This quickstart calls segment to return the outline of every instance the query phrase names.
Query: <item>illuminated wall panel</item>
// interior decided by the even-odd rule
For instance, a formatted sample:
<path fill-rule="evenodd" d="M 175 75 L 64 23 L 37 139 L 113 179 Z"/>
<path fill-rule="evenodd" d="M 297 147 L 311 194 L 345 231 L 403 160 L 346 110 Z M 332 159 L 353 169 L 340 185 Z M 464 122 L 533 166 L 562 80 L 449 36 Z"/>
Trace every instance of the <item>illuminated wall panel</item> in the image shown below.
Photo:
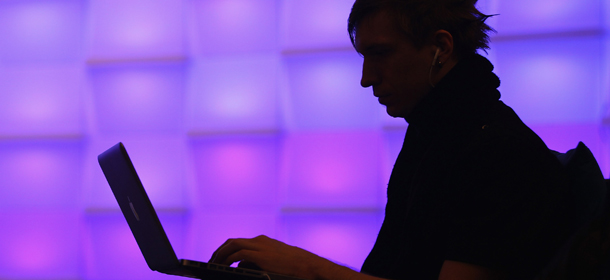
<path fill-rule="evenodd" d="M 79 140 L 40 140 L 20 141 L 0 141 L 0 177 L 2 181 L 0 185 L 0 208 L 5 210 L 10 209 L 75 209 L 80 203 L 80 197 L 82 185 L 83 162 L 82 145 Z"/>
<path fill-rule="evenodd" d="M 291 208 L 330 207 L 374 207 L 378 205 L 379 197 L 380 172 L 381 158 L 380 153 L 381 137 L 375 132 L 329 132 L 327 133 L 296 133 L 287 136 L 287 142 L 284 148 L 283 179 L 284 207 Z"/>
<path fill-rule="evenodd" d="M 24 211 L 1 211 L 0 216 L 0 265 L 0 278 L 5 279 L 78 279 L 82 262 L 80 251 L 80 215 L 73 212 L 46 211 L 42 212 Z"/>
<path fill-rule="evenodd" d="M 90 213 L 87 218 L 86 233 L 84 245 L 85 259 L 85 278 L 93 280 L 122 279 L 184 279 L 183 277 L 166 275 L 149 269 L 143 257 L 124 217 L 118 212 L 111 213 Z M 176 254 L 180 257 L 184 247 L 185 231 L 188 226 L 188 218 L 185 214 L 175 213 L 158 213 L 159 218 Z"/>
<path fill-rule="evenodd" d="M 184 0 L 158 0 L 154 1 L 142 0 L 92 0 L 89 4 L 89 59 L 96 60 L 139 59 L 145 58 L 184 57 L 186 48 Z"/>
<path fill-rule="evenodd" d="M 187 103 L 188 109 L 188 128 L 191 133 L 212 132 L 277 130 L 279 125 L 279 99 L 277 94 L 279 67 L 279 56 L 243 56 L 239 57 L 211 58 L 198 61 L 194 64 L 189 81 L 189 90 Z"/>
<path fill-rule="evenodd" d="M 212 136 L 192 140 L 192 154 L 194 158 L 195 170 L 197 181 L 196 185 L 198 196 L 197 200 L 201 207 L 214 208 L 225 206 L 232 208 L 239 207 L 245 210 L 252 206 L 273 206 L 277 204 L 278 179 L 279 137 L 275 135 L 228 135 L 224 136 Z"/>
<path fill-rule="evenodd" d="M 298 49 L 325 48 L 350 47 L 351 44 L 347 30 L 347 20 L 352 5 L 354 1 L 350 0 L 336 0 L 332 1 L 322 0 L 282 0 L 281 23 L 282 45 L 283 49 Z"/>
<path fill-rule="evenodd" d="M 383 216 L 382 212 L 378 213 L 374 212 L 358 212 L 356 213 L 326 213 L 322 214 L 302 213 L 290 213 L 282 215 L 282 226 L 285 231 L 287 243 L 310 251 L 321 256 L 359 271 L 362 264 L 373 246 L 382 222 Z"/>
<path fill-rule="evenodd" d="M 289 128 L 294 129 L 352 129 L 377 128 L 380 122 L 379 105 L 371 90 L 362 88 L 360 84 L 362 60 L 355 51 L 346 51 L 344 52 L 334 52 L 291 55 L 286 57 L 285 61 L 288 72 Z"/>
<path fill-rule="evenodd" d="M 496 20 L 497 24 L 495 28 L 500 35 L 531 34 L 555 32 L 561 32 L 581 30 L 596 30 L 601 28 L 603 21 L 602 1 L 547 0 L 504 0 L 497 2 L 499 15 Z"/>
<path fill-rule="evenodd" d="M 601 84 L 602 58 L 602 41 L 600 37 L 594 36 L 585 36 L 574 38 L 561 38 L 498 42 L 494 46 L 497 52 L 496 72 L 502 81 L 500 89 L 502 97 L 506 104 L 512 107 L 527 124 L 574 123 L 596 123 L 600 116 Z"/>
<path fill-rule="evenodd" d="M 276 213 L 234 209 L 233 211 L 224 209 L 221 211 L 214 211 L 198 212 L 194 213 L 192 235 L 189 239 L 193 243 L 188 246 L 187 258 L 199 261 L 209 261 L 214 251 L 222 245 L 228 238 L 252 238 L 261 235 L 266 235 L 273 238 L 277 238 L 277 233 L 278 219 Z"/>
<path fill-rule="evenodd" d="M 183 128 L 183 113 L 185 73 L 184 65 L 180 62 L 166 63 L 152 63 L 95 65 L 91 67 L 90 72 L 96 108 L 96 119 L 100 131 L 107 134 L 120 133 L 136 134 L 141 133 L 155 133 L 160 134 L 181 132 Z"/>
<path fill-rule="evenodd" d="M 91 152 L 88 157 L 90 170 L 93 181 L 86 194 L 86 206 L 90 209 L 108 209 L 119 210 L 118 205 L 98 163 L 96 156 L 120 141 L 124 144 L 141 181 L 153 205 L 159 210 L 182 210 L 188 208 L 187 195 L 187 179 L 186 164 L 187 158 L 186 141 L 180 137 L 156 137 L 152 139 L 140 138 L 130 138 L 114 137 L 113 140 L 96 141 L 90 145 Z"/>
<path fill-rule="evenodd" d="M 0 1 L 0 50 L 0 62 L 22 62 L 45 61 L 72 60 L 79 59 L 82 54 L 81 50 L 83 43 L 83 5 L 81 0 L 27 0 L 23 1 Z"/>
<path fill-rule="evenodd" d="M 268 52 L 277 50 L 278 33 L 277 20 L 277 0 L 262 0 L 258 1 L 242 0 L 193 0 L 193 14 L 195 19 L 196 39 L 195 54 L 212 54 L 246 52 Z"/>
<path fill-rule="evenodd" d="M 39 65 L 35 66 L 10 66 L 0 67 L 0 137 L 29 136 L 71 136 L 81 134 L 84 122 L 83 117 L 82 89 L 84 78 L 84 73 L 81 67 L 74 65 L 66 65 L 48 66 Z"/>

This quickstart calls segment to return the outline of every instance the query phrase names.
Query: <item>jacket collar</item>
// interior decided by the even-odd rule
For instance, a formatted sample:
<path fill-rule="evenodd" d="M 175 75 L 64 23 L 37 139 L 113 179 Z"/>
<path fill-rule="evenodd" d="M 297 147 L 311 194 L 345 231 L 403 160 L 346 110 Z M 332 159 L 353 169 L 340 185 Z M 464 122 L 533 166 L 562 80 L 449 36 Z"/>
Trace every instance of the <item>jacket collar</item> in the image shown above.
<path fill-rule="evenodd" d="M 430 92 L 430 93 L 417 104 L 409 116 L 405 118 L 410 126 L 415 126 L 424 130 L 433 129 L 433 130 L 449 126 L 468 124 L 478 120 L 486 112 L 500 99 L 500 94 L 497 89 L 500 84 L 499 78 L 492 72 L 494 68 L 490 61 L 476 53 L 469 56 L 462 58 Z"/>

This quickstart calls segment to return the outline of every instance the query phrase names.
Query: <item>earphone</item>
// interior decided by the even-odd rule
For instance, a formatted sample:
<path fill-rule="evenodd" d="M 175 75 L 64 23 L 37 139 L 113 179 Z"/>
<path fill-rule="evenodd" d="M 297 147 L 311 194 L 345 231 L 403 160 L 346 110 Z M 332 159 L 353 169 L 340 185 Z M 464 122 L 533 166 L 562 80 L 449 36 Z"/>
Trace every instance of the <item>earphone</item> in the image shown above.
<path fill-rule="evenodd" d="M 432 62 L 431 66 L 434 66 L 436 61 L 438 57 L 440 52 L 440 48 L 437 48 L 435 55 Z"/>
<path fill-rule="evenodd" d="M 438 58 L 440 52 L 440 48 L 437 48 L 436 52 L 431 65 L 429 73 L 429 83 L 432 88 L 436 87 L 432 81 L 432 72 Z M 439 64 L 440 66 L 440 63 Z"/>

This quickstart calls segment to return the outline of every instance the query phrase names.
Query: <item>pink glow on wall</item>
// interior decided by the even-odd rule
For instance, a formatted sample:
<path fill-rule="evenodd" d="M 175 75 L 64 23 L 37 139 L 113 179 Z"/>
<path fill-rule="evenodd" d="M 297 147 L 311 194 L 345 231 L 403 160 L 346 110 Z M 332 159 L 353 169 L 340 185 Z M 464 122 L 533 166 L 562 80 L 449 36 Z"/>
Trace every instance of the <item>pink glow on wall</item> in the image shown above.
<path fill-rule="evenodd" d="M 78 141 L 50 141 L 6 141 L 0 144 L 0 177 L 3 178 L 0 190 L 0 209 L 75 209 L 79 204 L 80 187 L 83 169 L 82 164 L 82 144 Z"/>
<path fill-rule="evenodd" d="M 276 77 L 279 73 L 279 57 L 274 55 L 270 56 L 261 55 L 259 56 L 203 59 L 194 63 L 193 70 L 189 82 L 190 86 L 188 94 L 188 126 L 190 132 L 213 132 L 269 130 L 279 130 L 280 111 Z"/>
<path fill-rule="evenodd" d="M 184 86 L 185 80 L 184 66 L 180 63 L 149 63 L 145 64 L 114 65 L 110 66 L 102 65 L 94 67 L 90 70 L 96 107 L 97 119 L 100 131 L 107 133 L 153 133 L 162 134 L 173 133 L 182 131 Z"/>
<path fill-rule="evenodd" d="M 20 62 L 76 60 L 82 55 L 81 49 L 83 34 L 83 12 L 82 1 L 76 0 L 59 1 L 55 0 L 45 1 L 33 0 L 25 1 L 3 1 L 0 5 L 0 50 L 0 61 L 9 62 Z"/>
<path fill-rule="evenodd" d="M 379 148 L 381 136 L 374 132 L 329 132 L 327 133 L 297 133 L 287 136 L 284 152 L 282 191 L 285 195 L 284 205 L 288 207 L 369 207 L 377 206 L 380 170 L 380 153 Z"/>
<path fill-rule="evenodd" d="M 377 128 L 380 124 L 379 104 L 373 95 L 371 89 L 363 89 L 360 84 L 362 58 L 352 51 L 344 52 L 305 54 L 287 56 L 286 61 L 288 77 L 289 122 L 288 127 L 292 130 L 333 129 L 366 129 Z"/>
<path fill-rule="evenodd" d="M 225 239 L 267 234 L 358 269 L 371 248 L 380 225 L 389 175 L 404 138 L 405 120 L 389 118 L 368 89 L 360 88 L 362 59 L 352 50 L 345 26 L 352 0 L 0 0 L 0 179 L 0 279 L 184 279 L 149 271 L 95 159 L 100 152 L 123 140 L 179 257 L 205 261 Z M 502 82 L 502 97 L 551 148 L 565 153 L 581 140 L 593 151 L 606 177 L 610 175 L 610 129 L 601 124 L 609 93 L 610 7 L 605 0 L 478 0 L 485 13 L 500 14 L 489 21 L 499 32 L 494 39 L 491 54 Z"/>
<path fill-rule="evenodd" d="M 353 268 L 359 270 L 366 257 L 372 248 L 377 236 L 382 220 L 382 216 L 375 213 L 332 213 L 322 214 L 300 213 L 282 215 L 282 226 L 285 231 L 287 243 L 303 248 L 324 257 Z"/>
<path fill-rule="evenodd" d="M 90 28 L 91 35 L 89 47 L 89 57 L 94 60 L 169 57 L 183 57 L 186 53 L 184 0 L 159 0 L 151 2 L 146 0 L 92 0 L 90 4 L 89 12 L 91 17 Z"/>
<path fill-rule="evenodd" d="M 49 136 L 78 135 L 82 133 L 84 112 L 81 93 L 84 74 L 83 69 L 75 65 L 47 66 L 13 66 L 0 68 L 0 87 L 3 91 L 0 95 L 0 136 Z"/>
<path fill-rule="evenodd" d="M 78 278 L 80 261 L 79 248 L 79 215 L 74 212 L 60 212 L 54 211 L 42 213 L 32 212 L 15 212 L 1 211 L 0 216 L 0 225 L 2 229 L 0 235 L 0 278 L 7 279 L 73 279 Z"/>
<path fill-rule="evenodd" d="M 133 163 L 136 167 L 141 180 L 151 200 L 157 209 L 187 209 L 185 196 L 186 182 L 185 174 L 186 148 L 186 144 L 184 140 L 178 139 L 160 139 L 157 141 L 144 142 L 130 141 L 126 141 L 125 145 L 129 148 L 130 154 Z"/>
<path fill-rule="evenodd" d="M 496 71 L 502 80 L 501 91 L 503 100 L 514 109 L 527 124 L 560 123 L 596 123 L 600 117 L 599 96 L 601 89 L 601 78 L 602 65 L 599 59 L 602 55 L 602 37 L 588 36 L 575 40 L 571 38 L 540 39 L 523 42 L 501 42 L 494 45 L 498 55 Z"/>
<path fill-rule="evenodd" d="M 155 208 L 161 211 L 170 210 L 183 210 L 189 208 L 188 201 L 186 164 L 187 158 L 187 144 L 184 138 L 178 137 L 156 137 L 152 139 L 133 137 L 112 137 L 116 140 L 102 141 L 93 145 L 91 156 L 93 158 L 120 141 L 124 144 L 146 191 Z M 87 188 L 86 199 L 86 206 L 91 209 L 118 210 L 118 205 L 102 172 L 96 160 L 93 164 L 96 169 L 92 186 Z"/>
<path fill-rule="evenodd" d="M 87 218 L 87 238 L 84 243 L 87 251 L 85 262 L 86 272 L 85 278 L 102 280 L 109 279 L 184 279 L 183 277 L 171 276 L 150 270 L 146 263 L 130 230 L 122 214 L 116 212 L 112 213 L 104 213 L 90 214 Z M 160 219 L 171 243 L 178 256 L 183 252 L 185 234 L 188 218 L 183 214 L 177 213 L 171 214 L 158 213 Z"/>
<path fill-rule="evenodd" d="M 196 46 L 194 50 L 196 54 L 216 54 L 270 52 L 277 50 L 277 0 L 262 0 L 258 1 L 242 0 L 193 0 L 193 13 L 196 13 Z"/>
<path fill-rule="evenodd" d="M 554 32 L 561 32 L 581 30 L 593 30 L 602 28 L 603 20 L 602 6 L 603 1 L 583 1 L 561 0 L 512 0 L 510 1 L 498 1 L 498 11 L 497 24 L 496 28 L 501 35 Z"/>
<path fill-rule="evenodd" d="M 332 1 L 322 0 L 289 0 L 287 1 L 282 1 L 281 23 L 282 31 L 282 45 L 283 49 L 333 48 L 342 47 L 349 47 L 351 44 L 347 31 L 346 23 L 353 1 L 351 0 L 336 0 Z"/>
<path fill-rule="evenodd" d="M 193 153 L 197 185 L 198 201 L 206 208 L 222 206 L 240 207 L 257 206 L 272 206 L 276 205 L 277 190 L 278 186 L 277 179 L 279 139 L 274 135 L 251 135 L 247 136 L 221 136 L 197 139 L 192 142 Z"/>

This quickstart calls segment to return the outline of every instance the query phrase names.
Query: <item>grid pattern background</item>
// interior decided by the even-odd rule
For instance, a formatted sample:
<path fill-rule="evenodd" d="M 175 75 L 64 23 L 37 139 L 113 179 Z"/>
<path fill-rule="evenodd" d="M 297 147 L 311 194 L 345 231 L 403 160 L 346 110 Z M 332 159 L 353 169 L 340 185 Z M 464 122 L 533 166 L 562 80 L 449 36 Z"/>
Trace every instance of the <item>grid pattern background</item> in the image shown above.
<path fill-rule="evenodd" d="M 206 261 L 216 247 L 229 237 L 250 237 L 265 234 L 358 269 L 371 248 L 382 221 L 387 181 L 408 124 L 387 116 L 370 91 L 359 86 L 361 59 L 351 47 L 345 25 L 353 0 L 0 0 L 0 211 L 0 279 L 168 279 L 173 277 L 149 271 L 97 164 L 96 155 L 120 141 L 124 142 L 179 257 Z M 481 0 L 478 7 L 487 14 L 500 14 L 488 22 L 499 32 L 492 36 L 491 50 L 486 55 L 495 65 L 502 82 L 502 98 L 552 149 L 564 152 L 582 141 L 594 152 L 606 177 L 610 169 L 608 142 L 610 71 L 610 0 Z"/>

